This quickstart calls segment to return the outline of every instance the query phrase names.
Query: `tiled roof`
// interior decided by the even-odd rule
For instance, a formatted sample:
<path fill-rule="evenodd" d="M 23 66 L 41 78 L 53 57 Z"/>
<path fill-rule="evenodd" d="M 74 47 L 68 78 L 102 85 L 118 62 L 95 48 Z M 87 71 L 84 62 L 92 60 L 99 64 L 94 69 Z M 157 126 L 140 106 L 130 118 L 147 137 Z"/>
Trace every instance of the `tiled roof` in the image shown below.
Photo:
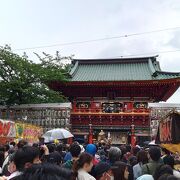
<path fill-rule="evenodd" d="M 74 66 L 70 72 L 71 76 L 71 81 L 125 81 L 146 80 L 163 79 L 180 78 L 180 73 L 173 73 L 165 72 L 161 71 L 158 60 L 157 62 L 155 57 L 145 57 L 147 58 L 143 58 L 121 59 L 123 58 L 117 59 L 97 59 L 83 60 L 74 60 L 73 62 Z"/>

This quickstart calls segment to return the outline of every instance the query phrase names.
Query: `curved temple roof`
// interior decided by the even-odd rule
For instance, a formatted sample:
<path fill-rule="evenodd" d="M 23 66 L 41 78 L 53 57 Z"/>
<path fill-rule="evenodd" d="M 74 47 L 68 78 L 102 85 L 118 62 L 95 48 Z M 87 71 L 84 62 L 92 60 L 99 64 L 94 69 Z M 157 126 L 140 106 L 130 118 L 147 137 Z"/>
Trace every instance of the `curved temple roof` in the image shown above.
<path fill-rule="evenodd" d="M 176 73 L 168 72 L 161 71 L 159 63 L 156 59 L 157 56 L 153 56 L 151 57 L 128 58 L 108 59 L 75 59 L 72 61 L 73 67 L 70 73 L 71 77 L 70 81 L 76 82 L 109 81 L 128 81 L 149 80 L 158 80 L 169 79 L 180 78 L 180 72 Z"/>

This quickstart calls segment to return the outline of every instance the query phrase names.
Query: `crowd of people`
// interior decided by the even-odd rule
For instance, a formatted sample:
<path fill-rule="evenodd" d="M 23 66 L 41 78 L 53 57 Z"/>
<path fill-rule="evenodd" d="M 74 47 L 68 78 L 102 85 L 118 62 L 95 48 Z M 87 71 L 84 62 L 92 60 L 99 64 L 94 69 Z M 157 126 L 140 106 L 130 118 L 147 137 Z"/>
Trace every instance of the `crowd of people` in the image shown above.
<path fill-rule="evenodd" d="M 180 172 L 174 169 L 174 166 L 179 157 L 175 157 L 166 149 L 162 149 L 158 146 L 154 146 L 147 148 L 142 148 L 138 146 L 132 147 L 129 145 L 123 145 L 119 147 L 112 146 L 104 143 L 80 145 L 77 141 L 70 145 L 58 144 L 53 144 L 41 145 L 37 144 L 29 145 L 25 140 L 21 140 L 17 145 L 13 142 L 0 147 L 0 180 L 137 180 L 175 180 L 180 179 Z"/>

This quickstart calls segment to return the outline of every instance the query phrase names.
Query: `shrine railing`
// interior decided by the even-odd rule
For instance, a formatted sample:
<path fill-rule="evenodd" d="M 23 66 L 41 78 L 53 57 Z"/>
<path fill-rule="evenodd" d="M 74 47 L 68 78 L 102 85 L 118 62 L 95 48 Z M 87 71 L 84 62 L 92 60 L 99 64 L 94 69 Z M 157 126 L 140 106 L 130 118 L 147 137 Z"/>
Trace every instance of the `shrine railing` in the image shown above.
<path fill-rule="evenodd" d="M 132 109 L 130 110 L 122 109 L 118 111 L 105 111 L 101 108 L 88 108 L 90 109 L 84 108 L 75 108 L 77 109 L 72 109 L 71 113 L 74 114 L 83 113 L 88 114 L 92 114 L 90 113 L 95 114 L 117 114 L 132 113 L 150 113 L 150 109 Z"/>

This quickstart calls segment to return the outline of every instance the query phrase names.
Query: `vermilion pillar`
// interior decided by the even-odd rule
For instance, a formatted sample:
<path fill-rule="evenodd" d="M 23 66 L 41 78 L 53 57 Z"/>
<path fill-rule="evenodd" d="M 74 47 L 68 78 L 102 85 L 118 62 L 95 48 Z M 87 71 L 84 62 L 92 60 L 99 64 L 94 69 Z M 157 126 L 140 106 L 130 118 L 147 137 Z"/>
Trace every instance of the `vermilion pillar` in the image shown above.
<path fill-rule="evenodd" d="M 136 143 L 135 145 L 136 141 L 135 132 L 135 127 L 133 123 L 131 126 L 131 146 L 134 147 L 135 147 Z"/>
<path fill-rule="evenodd" d="M 93 142 L 93 135 L 92 128 L 92 124 L 89 124 L 89 144 L 92 144 Z"/>

